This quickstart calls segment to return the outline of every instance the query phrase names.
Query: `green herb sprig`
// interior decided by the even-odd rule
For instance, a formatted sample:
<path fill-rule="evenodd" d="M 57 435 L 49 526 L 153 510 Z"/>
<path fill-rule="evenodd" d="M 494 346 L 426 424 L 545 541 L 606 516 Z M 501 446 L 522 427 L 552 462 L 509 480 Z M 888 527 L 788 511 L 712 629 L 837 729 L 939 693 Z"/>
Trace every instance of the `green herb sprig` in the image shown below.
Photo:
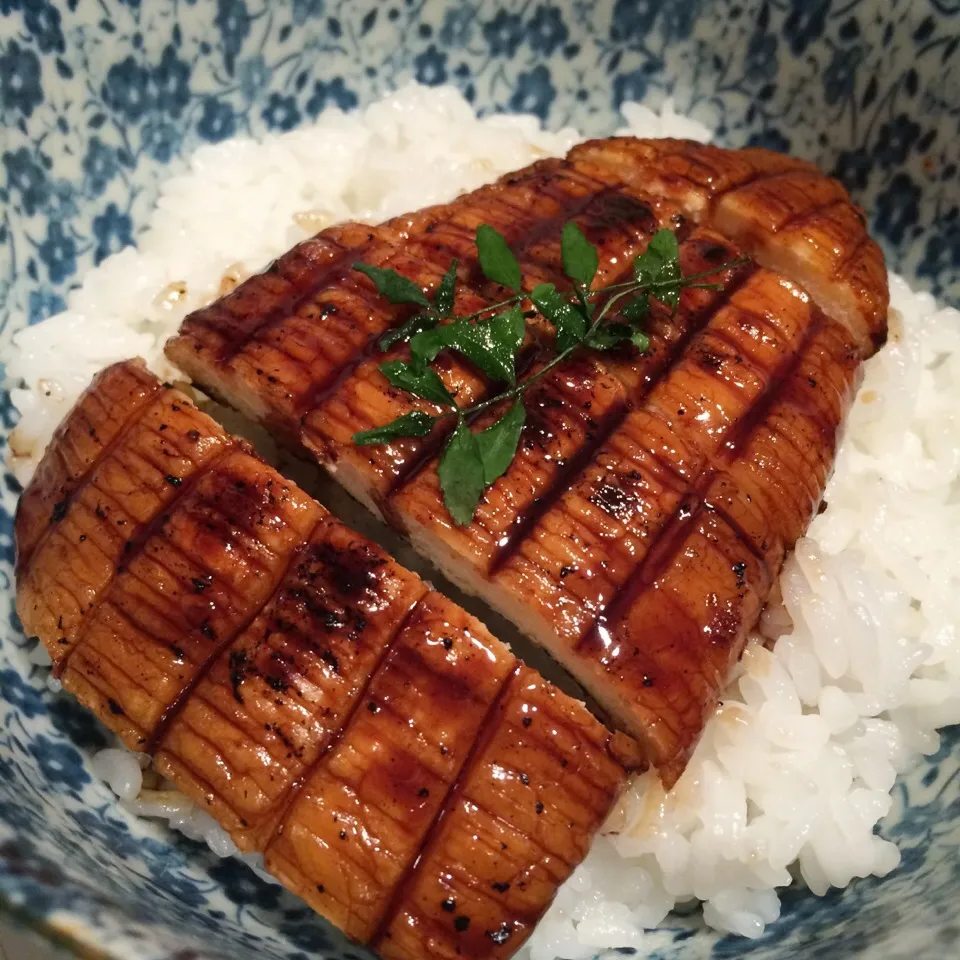
<path fill-rule="evenodd" d="M 438 421 L 457 418 L 440 458 L 438 473 L 446 507 L 457 526 L 469 525 L 486 488 L 506 472 L 515 457 L 525 420 L 524 393 L 579 348 L 606 351 L 628 342 L 644 353 L 650 345 L 643 328 L 652 297 L 676 312 L 683 287 L 718 289 L 718 284 L 701 282 L 749 259 L 742 256 L 701 274 L 682 276 L 677 236 L 669 229 L 660 229 L 634 261 L 631 280 L 592 291 L 599 262 L 598 252 L 574 222 L 567 222 L 560 237 L 563 272 L 572 283 L 572 292 L 559 291 L 553 283 L 542 283 L 525 293 L 520 265 L 503 236 L 487 224 L 476 230 L 477 259 L 483 276 L 513 292 L 509 297 L 466 316 L 454 316 L 458 262 L 453 260 L 430 299 L 417 284 L 391 269 L 358 262 L 352 265 L 371 279 L 379 293 L 395 304 L 410 304 L 420 308 L 410 319 L 385 334 L 378 343 L 382 352 L 401 342 L 409 342 L 410 360 L 381 363 L 380 370 L 392 386 L 445 409 L 435 416 L 416 409 L 378 428 L 356 433 L 352 439 L 357 446 L 385 444 L 399 438 L 428 436 Z M 477 403 L 461 409 L 431 364 L 447 348 L 461 353 L 503 389 Z M 525 306 L 542 316 L 555 327 L 554 356 L 524 379 L 517 380 L 516 359 L 526 334 Z M 483 431 L 470 429 L 477 414 L 512 401 L 507 411 Z"/>

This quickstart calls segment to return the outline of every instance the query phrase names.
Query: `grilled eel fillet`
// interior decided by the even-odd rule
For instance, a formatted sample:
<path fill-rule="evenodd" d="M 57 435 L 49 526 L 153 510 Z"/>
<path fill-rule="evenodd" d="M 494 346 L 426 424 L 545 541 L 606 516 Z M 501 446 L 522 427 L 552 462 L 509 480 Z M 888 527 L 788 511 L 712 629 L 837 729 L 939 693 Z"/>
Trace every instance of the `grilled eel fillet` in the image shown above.
<path fill-rule="evenodd" d="M 639 764 L 638 746 L 622 734 L 611 734 L 581 706 L 522 665 L 474 619 L 343 525 L 174 390 L 133 360 L 104 370 L 61 425 L 19 506 L 16 521 L 18 610 L 26 630 L 42 639 L 64 686 L 135 750 L 152 753 L 156 768 L 212 814 L 245 851 L 264 851 L 268 871 L 354 939 L 371 945 L 385 959 L 507 958 L 523 943 L 559 886 L 583 856 L 624 781 L 626 767 Z"/>
<path fill-rule="evenodd" d="M 763 150 L 731 151 L 684 141 L 616 138 L 580 144 L 563 160 L 544 160 L 453 202 L 371 227 L 344 223 L 302 243 L 226 297 L 188 317 L 166 351 L 198 384 L 265 424 L 292 447 L 318 460 L 354 495 L 402 530 L 451 580 L 484 598 L 554 655 L 645 747 L 668 784 L 679 774 L 789 551 L 818 506 L 861 363 L 885 340 L 888 293 L 884 260 L 843 187 L 808 163 Z M 667 225 L 678 233 L 684 275 L 715 269 L 746 252 L 753 262 L 718 274 L 721 291 L 685 289 L 676 315 L 655 307 L 649 321 L 650 351 L 574 357 L 526 394 L 527 421 L 514 465 L 488 491 L 471 525 L 457 529 L 443 508 L 435 467 L 442 426 L 429 437 L 358 449 L 350 437 L 415 409 L 438 410 L 391 388 L 376 366 L 408 355 L 406 346 L 378 354 L 375 339 L 408 317 L 409 308 L 390 306 L 350 264 L 358 260 L 388 266 L 432 289 L 454 256 L 459 258 L 459 314 L 502 299 L 505 291 L 484 279 L 475 260 L 474 230 L 487 222 L 505 235 L 521 261 L 525 290 L 544 280 L 563 286 L 559 241 L 562 223 L 572 218 L 601 251 L 596 288 L 619 282 L 657 229 Z M 492 388 L 466 359 L 442 354 L 440 375 L 464 407 Z M 537 344 L 551 333 L 536 327 L 526 357 L 540 363 Z"/>

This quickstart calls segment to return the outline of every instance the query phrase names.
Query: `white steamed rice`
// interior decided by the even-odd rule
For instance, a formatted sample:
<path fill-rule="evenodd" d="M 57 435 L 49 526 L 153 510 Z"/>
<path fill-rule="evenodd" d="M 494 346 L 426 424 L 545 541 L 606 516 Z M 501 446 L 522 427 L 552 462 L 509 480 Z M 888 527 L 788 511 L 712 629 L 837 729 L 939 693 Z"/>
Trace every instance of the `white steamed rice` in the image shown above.
<path fill-rule="evenodd" d="M 883 876 L 898 866 L 899 850 L 873 832 L 890 807 L 893 780 L 921 755 L 938 749 L 937 728 L 960 721 L 960 552 L 955 535 L 960 517 L 960 316 L 893 276 L 890 344 L 869 363 L 827 495 L 829 509 L 815 520 L 781 575 L 782 604 L 772 604 L 682 779 L 668 795 L 650 775 L 635 780 L 587 859 L 562 890 L 527 949 L 532 960 L 589 958 L 600 948 L 635 946 L 675 908 L 701 902 L 705 922 L 719 929 L 755 938 L 779 915 L 778 889 L 800 880 L 817 896 L 867 875 Z M 138 353 L 164 378 L 176 377 L 161 348 L 182 317 L 319 228 L 345 218 L 373 221 L 451 197 L 542 156 L 563 154 L 579 137 L 574 129 L 545 133 L 533 117 L 478 117 L 454 89 L 408 87 L 359 113 L 325 112 L 313 126 L 258 141 L 238 139 L 196 151 L 186 172 L 167 180 L 147 230 L 137 244 L 101 263 L 69 297 L 67 312 L 18 333 L 6 366 L 21 419 L 11 440 L 13 466 L 22 482 L 29 478 L 52 430 L 97 369 Z M 223 829 L 125 750 L 110 748 L 93 759 L 94 769 L 134 815 L 161 818 L 225 856 L 237 853 Z M 659 114 L 634 104 L 624 107 L 625 133 L 709 139 L 710 130 L 674 112 L 669 102 Z"/>

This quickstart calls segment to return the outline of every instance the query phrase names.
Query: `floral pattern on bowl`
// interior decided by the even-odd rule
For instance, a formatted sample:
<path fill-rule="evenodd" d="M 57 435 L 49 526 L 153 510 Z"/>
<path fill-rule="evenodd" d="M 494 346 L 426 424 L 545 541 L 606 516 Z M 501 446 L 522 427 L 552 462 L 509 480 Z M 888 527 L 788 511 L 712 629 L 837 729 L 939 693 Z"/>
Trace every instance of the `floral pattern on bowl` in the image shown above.
<path fill-rule="evenodd" d="M 592 134 L 612 130 L 620 102 L 675 97 L 679 108 L 712 125 L 724 141 L 791 150 L 818 161 L 856 191 L 895 266 L 952 302 L 960 302 L 960 148 L 955 135 L 960 108 L 960 1 L 886 3 L 879 0 L 468 0 L 289 0 L 63 0 L 0 0 L 0 345 L 22 325 L 56 312 L 84 269 L 134 241 L 164 174 L 198 143 L 291 128 L 333 105 L 349 110 L 410 76 L 426 84 L 454 83 L 481 110 L 530 111 L 552 125 L 571 123 Z M 42 670 L 31 666 L 13 606 L 12 517 L 18 488 L 9 474 L 0 489 L 0 592 L 5 626 L 0 653 L 0 908 L 64 941 L 119 958 L 233 957 L 254 951 L 268 960 L 347 960 L 365 956 L 294 898 L 235 863 L 127 815 L 89 771 L 87 757 L 106 740 L 98 724 L 70 699 L 48 692 Z M 960 887 L 956 850 L 960 835 L 960 734 L 945 734 L 940 752 L 898 784 L 895 807 L 883 829 L 904 850 L 903 866 L 885 882 L 865 881 L 821 899 L 788 893 L 783 918 L 756 942 L 724 938 L 684 922 L 650 935 L 650 955 L 683 960 L 711 955 L 786 958 L 816 940 L 823 956 L 942 957 L 960 938 L 955 906 Z M 4 435 L 13 424 L 8 401 L 0 405 Z"/>

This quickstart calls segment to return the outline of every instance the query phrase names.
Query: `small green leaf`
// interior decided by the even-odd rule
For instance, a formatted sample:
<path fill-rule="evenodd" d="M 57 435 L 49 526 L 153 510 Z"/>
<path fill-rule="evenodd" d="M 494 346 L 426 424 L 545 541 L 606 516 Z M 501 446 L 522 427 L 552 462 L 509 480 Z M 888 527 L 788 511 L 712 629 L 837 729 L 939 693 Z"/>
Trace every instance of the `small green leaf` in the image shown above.
<path fill-rule="evenodd" d="M 575 222 L 569 221 L 564 226 L 561 238 L 561 257 L 565 275 L 575 282 L 585 287 L 589 287 L 593 281 L 598 267 L 598 256 L 596 248 L 589 242 Z"/>
<path fill-rule="evenodd" d="M 491 379 L 514 384 L 516 380 L 515 367 L 515 356 L 525 336 L 525 321 L 518 305 L 494 316 L 472 323 L 464 318 L 419 334 L 410 342 L 411 355 L 416 364 L 423 366 L 429 363 L 445 348 L 455 349 L 467 357 Z"/>
<path fill-rule="evenodd" d="M 541 314 L 555 326 L 557 331 L 556 348 L 559 353 L 564 352 L 583 340 L 588 325 L 582 310 L 572 303 L 550 283 L 543 283 L 537 285 L 531 293 L 530 298 Z"/>
<path fill-rule="evenodd" d="M 665 263 L 679 260 L 679 245 L 675 232 L 667 228 L 661 228 L 652 238 L 648 247 L 648 251 L 653 251 Z"/>
<path fill-rule="evenodd" d="M 449 327 L 456 324 L 452 324 L 447 326 L 430 328 L 415 335 L 410 341 L 411 358 L 416 366 L 423 367 L 432 362 L 443 349 L 448 346 Z"/>
<path fill-rule="evenodd" d="M 636 282 L 643 287 L 648 287 L 655 282 L 660 270 L 663 265 L 663 261 L 656 252 L 649 249 L 636 257 L 633 264 L 633 272 Z"/>
<path fill-rule="evenodd" d="M 423 399 L 442 406 L 454 406 L 454 399 L 448 391 L 437 373 L 432 368 L 399 361 L 392 361 L 380 365 L 380 370 L 392 385 Z"/>
<path fill-rule="evenodd" d="M 681 288 L 681 271 L 678 261 L 670 261 L 664 263 L 660 269 L 655 286 L 650 292 L 656 298 L 670 307 L 675 312 L 679 304 Z"/>
<path fill-rule="evenodd" d="M 506 414 L 493 424 L 476 435 L 483 467 L 484 484 L 488 486 L 505 473 L 515 457 L 526 415 L 526 411 L 522 400 L 518 399 Z"/>
<path fill-rule="evenodd" d="M 446 507 L 457 526 L 465 526 L 472 521 L 476 507 L 485 489 L 483 463 L 477 439 L 463 419 L 459 419 L 456 429 L 448 442 L 438 465 L 438 474 Z"/>
<path fill-rule="evenodd" d="M 484 275 L 490 280 L 508 287 L 516 292 L 520 291 L 522 278 L 519 263 L 502 235 L 492 227 L 483 223 L 476 229 L 476 243 L 479 265 Z"/>
<path fill-rule="evenodd" d="M 661 228 L 651 239 L 646 250 L 635 258 L 633 266 L 634 277 L 640 285 L 646 286 L 667 278 L 663 274 L 664 268 L 679 275 L 679 246 L 675 233 L 667 228 Z"/>
<path fill-rule="evenodd" d="M 649 312 L 649 299 L 647 294 L 640 294 L 633 300 L 628 303 L 620 312 L 623 317 L 632 322 L 636 322 L 644 319 Z"/>
<path fill-rule="evenodd" d="M 635 330 L 631 333 L 630 340 L 641 353 L 646 353 L 650 345 L 649 337 L 643 332 L 639 330 Z"/>
<path fill-rule="evenodd" d="M 633 334 L 633 329 L 626 324 L 611 322 L 602 325 L 592 332 L 585 343 L 591 348 L 602 351 L 611 349 L 631 339 Z"/>
<path fill-rule="evenodd" d="M 422 437 L 428 435 L 437 419 L 424 412 L 416 410 L 408 413 L 381 427 L 355 433 L 352 438 L 355 445 L 360 446 L 385 444 L 396 438 L 409 437 Z"/>
<path fill-rule="evenodd" d="M 511 357 L 511 377 L 507 378 L 513 383 L 515 379 L 515 375 L 513 363 L 526 335 L 526 323 L 521 306 L 515 305 L 487 320 L 479 321 L 479 326 L 489 326 L 493 340 Z"/>
<path fill-rule="evenodd" d="M 369 277 L 373 282 L 378 292 L 394 304 L 404 304 L 409 303 L 427 307 L 431 306 L 430 302 L 422 290 L 417 284 L 390 268 L 383 268 L 360 262 L 354 262 L 353 268 Z"/>
<path fill-rule="evenodd" d="M 441 317 L 446 318 L 452 315 L 454 305 L 457 276 L 458 260 L 454 259 L 438 285 L 434 300 L 435 307 Z"/>
<path fill-rule="evenodd" d="M 390 347 L 399 342 L 406 342 L 422 331 L 431 329 L 437 325 L 438 317 L 433 313 L 419 313 L 409 319 L 399 326 L 388 331 L 379 339 L 379 349 L 385 353 Z"/>

